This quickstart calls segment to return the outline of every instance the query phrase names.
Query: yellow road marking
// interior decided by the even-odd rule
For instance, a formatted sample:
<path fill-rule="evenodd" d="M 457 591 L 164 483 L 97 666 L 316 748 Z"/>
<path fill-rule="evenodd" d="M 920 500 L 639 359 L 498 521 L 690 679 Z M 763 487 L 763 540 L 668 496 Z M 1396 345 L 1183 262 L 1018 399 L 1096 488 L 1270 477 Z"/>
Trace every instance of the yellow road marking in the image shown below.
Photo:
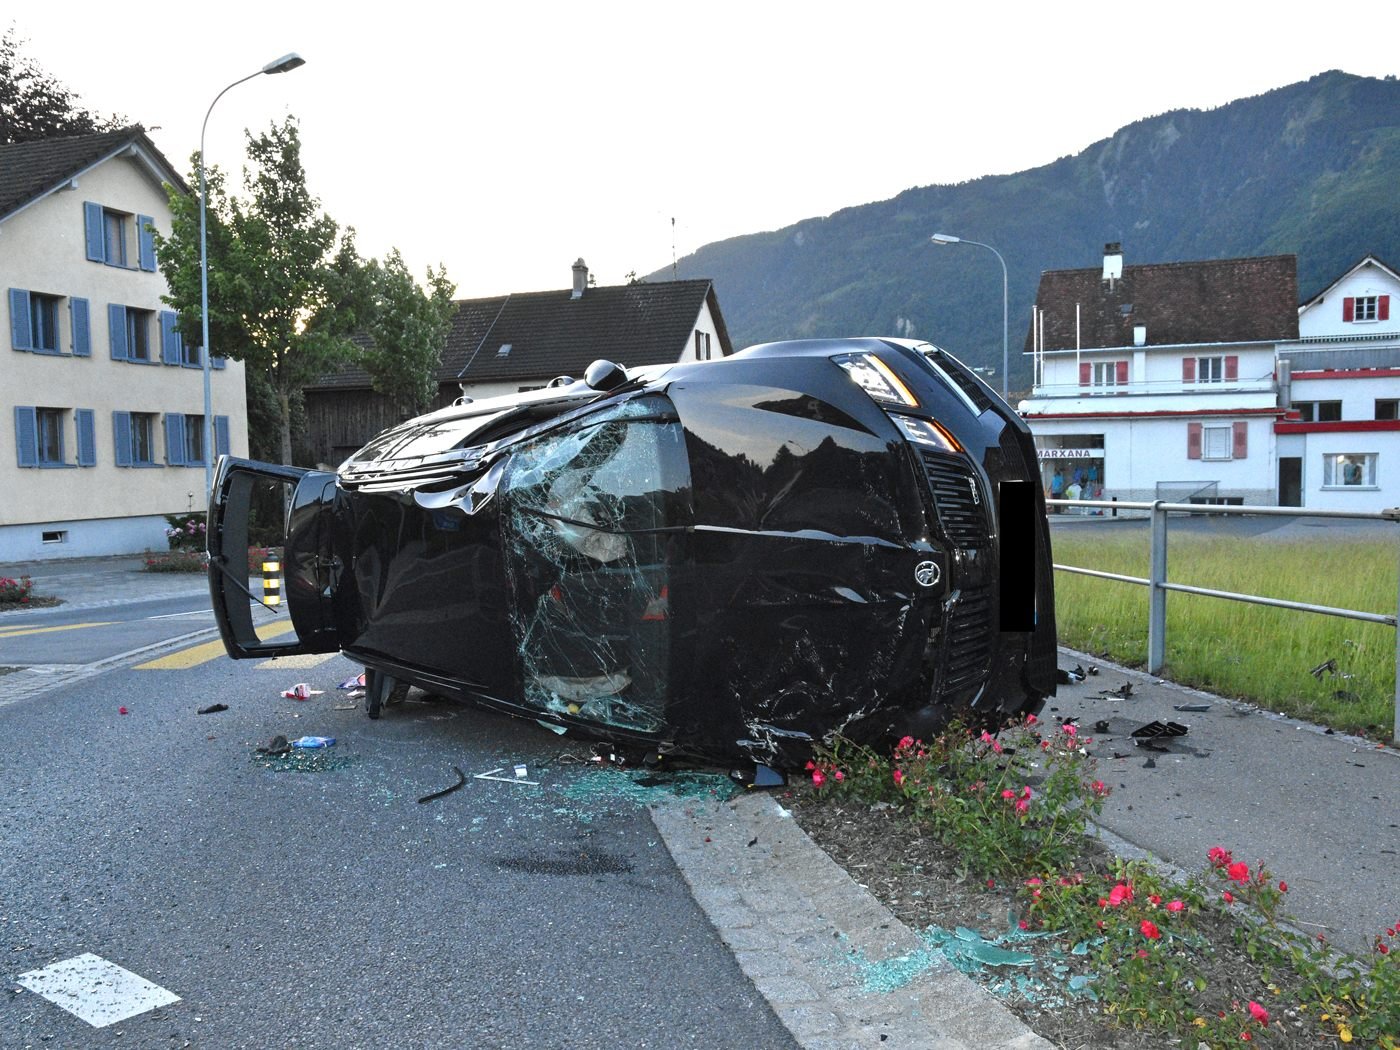
<path fill-rule="evenodd" d="M 29 627 L 21 626 L 6 628 L 0 627 L 0 638 L 8 638 L 29 635 L 98 627 L 109 625 L 113 622 L 95 622 L 45 627 Z"/>
<path fill-rule="evenodd" d="M 225 649 L 221 640 L 200 644 L 135 666 L 139 670 L 179 670 L 188 669 L 225 655 Z M 255 628 L 255 633 L 259 639 L 264 641 L 292 633 L 294 628 L 285 620 L 267 622 Z"/>

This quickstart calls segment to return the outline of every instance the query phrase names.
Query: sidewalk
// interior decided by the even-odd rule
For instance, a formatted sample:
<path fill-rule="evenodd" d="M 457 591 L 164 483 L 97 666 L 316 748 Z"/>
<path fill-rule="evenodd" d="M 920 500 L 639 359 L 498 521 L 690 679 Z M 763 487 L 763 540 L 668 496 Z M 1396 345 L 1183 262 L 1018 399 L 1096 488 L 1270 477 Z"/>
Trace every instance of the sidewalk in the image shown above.
<path fill-rule="evenodd" d="M 1076 718 L 1081 736 L 1093 739 L 1101 779 L 1113 790 L 1098 823 L 1113 837 L 1120 852 L 1134 847 L 1190 873 L 1203 869 L 1211 846 L 1221 845 L 1253 867 L 1261 861 L 1290 887 L 1284 907 L 1304 928 L 1356 953 L 1369 953 L 1375 936 L 1399 919 L 1395 876 L 1400 857 L 1400 751 L 1196 690 L 1062 649 L 1060 668 L 1099 666 L 1099 673 L 1073 685 L 1063 685 L 1041 715 L 1046 721 Z M 1136 746 L 1131 731 L 1153 721 L 1174 722 L 1188 728 L 1186 735 L 1155 740 L 1163 752 Z M 1115 695 L 1127 683 L 1132 689 L 1126 699 Z M 1205 706 L 1208 710 L 1180 710 L 1184 706 Z"/>
<path fill-rule="evenodd" d="M 19 578 L 26 575 L 32 578 L 34 595 L 62 599 L 63 605 L 23 610 L 26 615 L 118 605 L 145 600 L 208 594 L 207 578 L 200 574 L 144 572 L 146 554 L 53 560 L 0 564 L 0 576 Z"/>

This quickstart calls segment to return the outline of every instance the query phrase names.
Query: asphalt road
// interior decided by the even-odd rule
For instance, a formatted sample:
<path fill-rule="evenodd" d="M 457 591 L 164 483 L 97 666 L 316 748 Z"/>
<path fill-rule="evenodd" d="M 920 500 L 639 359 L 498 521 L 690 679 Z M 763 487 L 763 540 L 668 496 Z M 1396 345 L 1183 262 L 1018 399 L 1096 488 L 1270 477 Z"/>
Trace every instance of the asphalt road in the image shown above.
<path fill-rule="evenodd" d="M 130 667 L 0 707 L 0 957 L 5 977 L 0 1046 L 242 1047 L 445 1046 L 496 1047 L 782 1047 L 795 1045 L 692 899 L 644 808 L 646 790 L 624 789 L 598 766 L 569 760 L 589 749 L 529 724 L 414 696 L 373 722 L 335 685 L 359 669 L 338 656 L 252 664 L 217 658 L 190 668 Z M 179 1001 L 98 1030 L 18 984 L 21 975 L 90 951 L 179 996 Z M 257 756 L 253 748 L 276 734 L 335 736 L 337 746 L 311 756 L 312 771 Z M 519 762 L 538 786 L 479 780 L 473 775 Z M 283 699 L 281 691 L 300 680 L 326 691 L 304 702 Z M 466 787 L 425 804 L 416 800 L 457 782 L 454 766 L 468 775 Z M 229 710 L 201 716 L 195 710 L 217 701 Z"/>

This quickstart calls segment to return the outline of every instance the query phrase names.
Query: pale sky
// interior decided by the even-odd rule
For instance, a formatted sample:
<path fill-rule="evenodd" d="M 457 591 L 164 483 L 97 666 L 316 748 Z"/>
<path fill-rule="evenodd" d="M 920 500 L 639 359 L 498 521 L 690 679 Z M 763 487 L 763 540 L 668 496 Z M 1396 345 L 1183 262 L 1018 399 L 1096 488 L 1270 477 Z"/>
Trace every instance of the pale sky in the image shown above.
<path fill-rule="evenodd" d="M 333 219 L 356 228 L 361 254 L 378 257 L 397 246 L 420 281 L 427 266 L 444 264 L 460 298 L 567 287 L 573 260 L 583 256 L 600 285 L 668 266 L 677 257 L 725 237 L 773 229 L 918 187 L 1026 170 L 1080 150 L 1136 120 L 1180 108 L 1212 108 L 1335 69 L 1369 77 L 1400 73 L 1400 8 L 1372 4 L 1363 17 L 1288 17 L 1272 2 L 920 3 L 758 0 L 675 3 L 406 0 L 376 5 L 299 0 L 230 3 L 32 2 L 0 18 L 27 41 L 23 51 L 100 113 L 118 112 L 144 125 L 176 168 L 188 173 L 206 110 L 222 87 L 292 50 L 308 64 L 286 75 L 256 77 L 225 94 L 211 114 L 206 144 L 208 162 L 238 176 L 244 160 L 244 128 L 260 132 L 290 113 L 300 120 L 309 187 Z M 945 231 L 976 240 L 979 230 Z"/>

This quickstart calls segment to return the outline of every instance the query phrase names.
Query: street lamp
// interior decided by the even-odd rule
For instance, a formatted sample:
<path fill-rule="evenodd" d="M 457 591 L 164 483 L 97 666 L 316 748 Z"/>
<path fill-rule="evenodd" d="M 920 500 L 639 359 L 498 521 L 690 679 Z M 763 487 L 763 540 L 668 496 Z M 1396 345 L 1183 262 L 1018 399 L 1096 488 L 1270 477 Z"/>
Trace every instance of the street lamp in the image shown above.
<path fill-rule="evenodd" d="M 217 94 L 207 111 L 202 125 L 199 154 L 200 229 L 200 262 L 203 388 L 205 481 L 206 499 L 212 488 L 214 437 L 211 386 L 211 356 L 209 346 L 207 239 L 206 221 L 207 199 L 205 160 L 205 134 L 209 117 L 220 98 L 234 87 L 259 75 L 284 73 L 305 64 L 305 60 L 293 51 L 265 65 L 259 70 L 231 83 Z"/>
<path fill-rule="evenodd" d="M 941 233 L 937 233 L 931 236 L 931 241 L 938 245 L 964 243 L 983 247 L 993 252 L 1001 264 L 1003 275 L 1003 339 L 1002 398 L 1006 399 L 1008 392 L 1008 370 L 1009 366 L 1008 345 L 1008 321 L 1007 270 L 1005 262 L 1000 253 L 990 245 Z"/>

